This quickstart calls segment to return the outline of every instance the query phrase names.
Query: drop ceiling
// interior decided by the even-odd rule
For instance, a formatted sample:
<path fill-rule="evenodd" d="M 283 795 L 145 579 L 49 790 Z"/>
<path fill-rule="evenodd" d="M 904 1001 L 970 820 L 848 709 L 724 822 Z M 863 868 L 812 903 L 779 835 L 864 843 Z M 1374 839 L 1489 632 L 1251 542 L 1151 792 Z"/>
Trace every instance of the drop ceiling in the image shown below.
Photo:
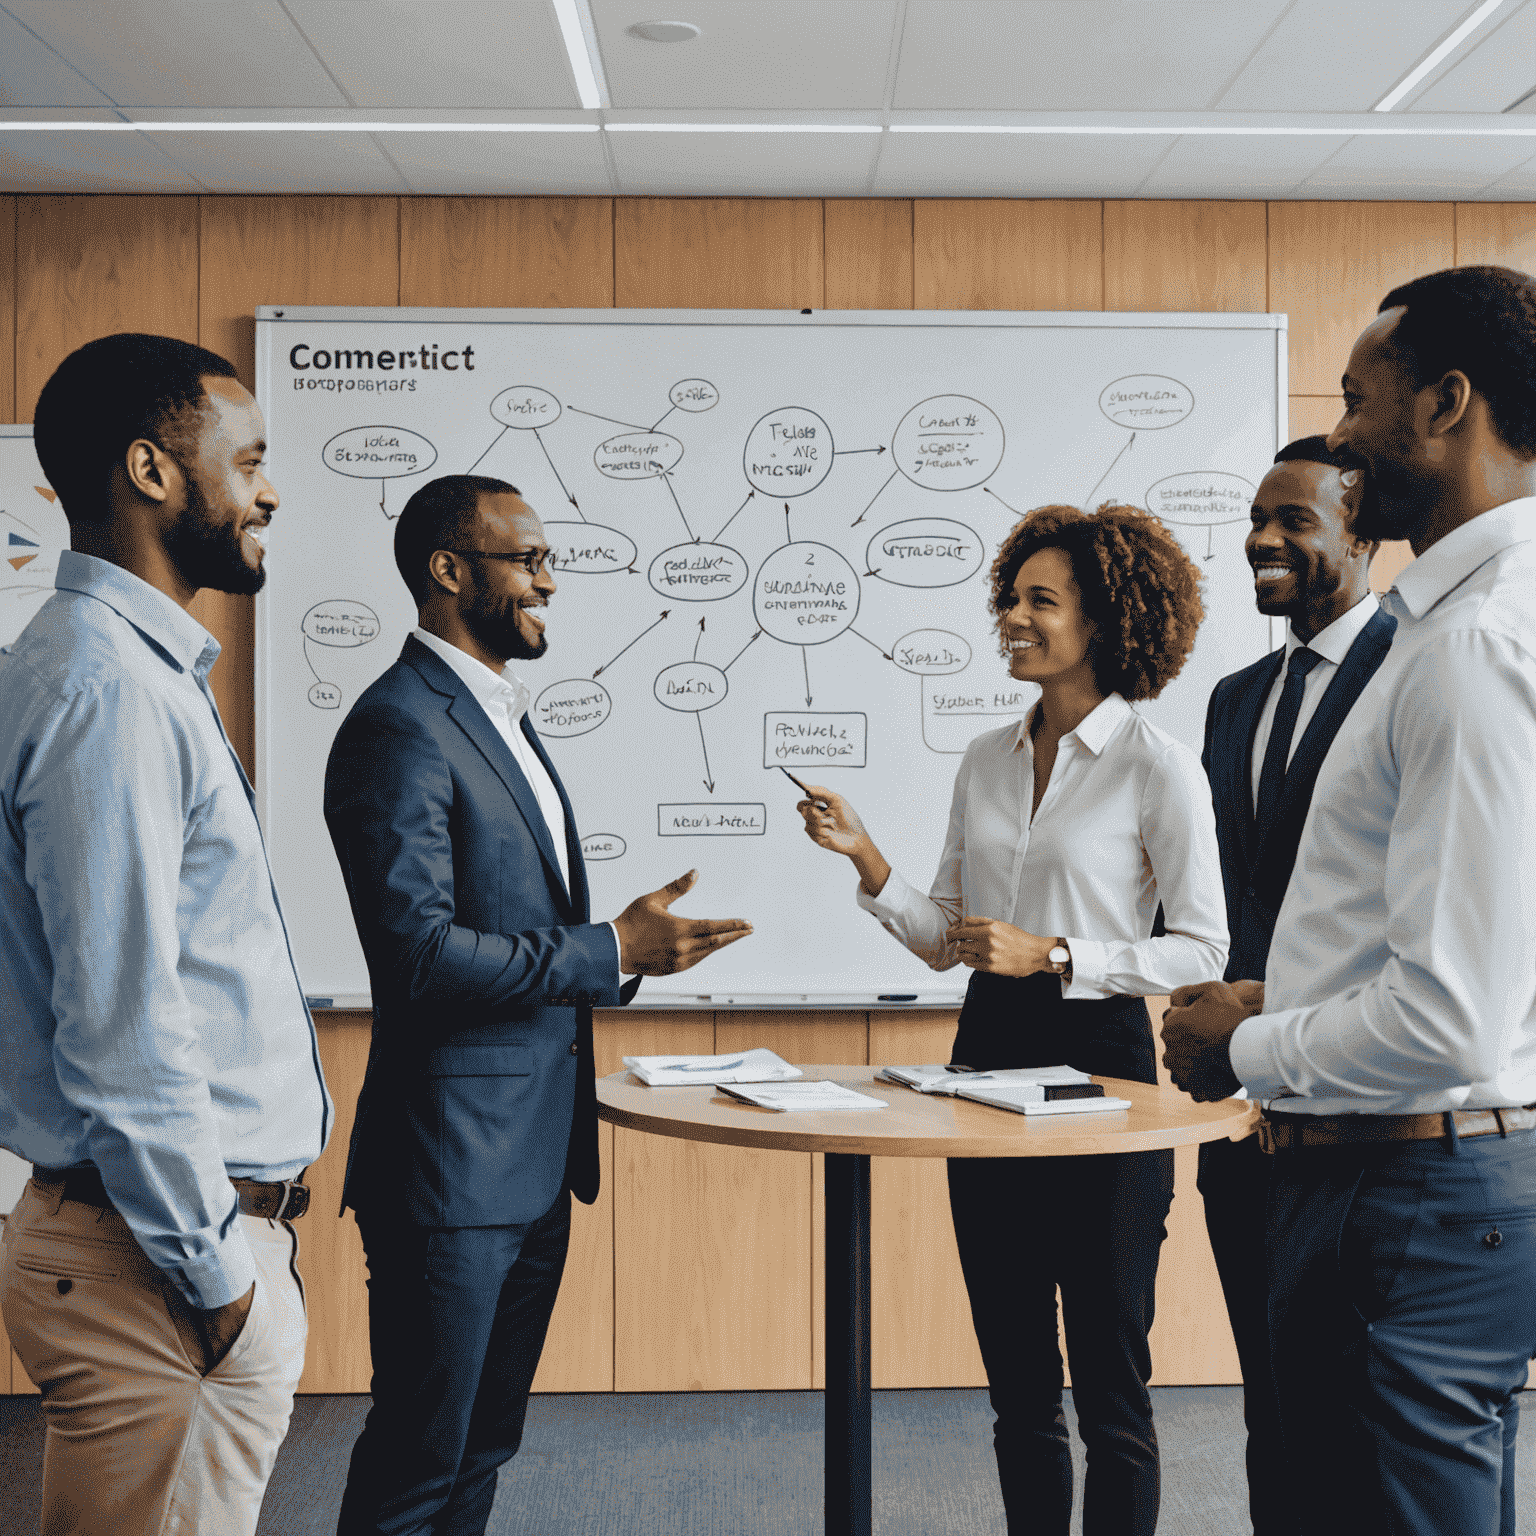
<path fill-rule="evenodd" d="M 658 0 L 583 0 L 609 104 L 583 110 L 553 0 L 0 0 L 0 191 L 120 192 L 1102 197 L 1536 200 L 1536 0 L 1505 0 L 1389 113 L 1372 107 L 1479 8 L 1476 0 Z M 327 131 L 16 129 L 6 123 L 274 124 L 326 124 Z M 626 29 L 654 19 L 692 21 L 701 34 L 687 43 L 647 43 Z"/>

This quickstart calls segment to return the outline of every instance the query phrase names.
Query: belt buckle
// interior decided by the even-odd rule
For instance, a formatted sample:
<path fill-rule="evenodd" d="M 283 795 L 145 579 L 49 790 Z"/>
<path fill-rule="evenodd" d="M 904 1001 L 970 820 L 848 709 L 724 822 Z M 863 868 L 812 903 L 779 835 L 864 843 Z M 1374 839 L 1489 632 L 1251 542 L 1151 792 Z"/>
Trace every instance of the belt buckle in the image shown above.
<path fill-rule="evenodd" d="M 306 1213 L 310 1202 L 310 1191 L 308 1187 L 294 1179 L 280 1181 L 283 1193 L 276 1210 L 273 1214 L 272 1220 L 291 1220 L 300 1218 Z"/>
<path fill-rule="evenodd" d="M 1270 1120 L 1261 1114 L 1257 1126 L 1257 1133 L 1261 1152 L 1273 1156 L 1277 1150 L 1276 1128 Z"/>

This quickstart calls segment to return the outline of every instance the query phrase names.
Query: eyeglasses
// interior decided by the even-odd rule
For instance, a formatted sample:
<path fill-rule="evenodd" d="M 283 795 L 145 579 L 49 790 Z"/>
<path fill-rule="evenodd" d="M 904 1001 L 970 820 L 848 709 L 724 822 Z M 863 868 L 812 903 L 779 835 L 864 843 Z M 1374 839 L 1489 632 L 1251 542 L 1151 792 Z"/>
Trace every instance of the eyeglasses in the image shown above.
<path fill-rule="evenodd" d="M 519 551 L 505 552 L 446 549 L 442 551 L 469 559 L 503 560 L 521 564 L 530 577 L 536 577 L 548 567 L 551 551 L 547 549 L 530 549 Z"/>

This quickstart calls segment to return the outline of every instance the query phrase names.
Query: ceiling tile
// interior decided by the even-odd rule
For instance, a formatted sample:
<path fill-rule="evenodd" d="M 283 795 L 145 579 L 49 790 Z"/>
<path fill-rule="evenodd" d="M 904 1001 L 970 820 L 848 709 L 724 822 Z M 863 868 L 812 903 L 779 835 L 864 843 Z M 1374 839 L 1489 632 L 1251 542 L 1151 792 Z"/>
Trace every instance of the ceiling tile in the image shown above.
<path fill-rule="evenodd" d="M 1295 189 L 1346 143 L 1348 137 L 1265 137 L 1191 135 L 1182 137 L 1139 187 L 1136 195 L 1154 198 L 1283 198 L 1298 195 Z"/>
<path fill-rule="evenodd" d="M 274 194 L 371 193 L 399 194 L 408 188 L 376 141 L 366 134 L 299 133 L 285 134 L 177 133 L 145 136 L 159 147 L 167 159 L 181 167 L 210 193 Z"/>
<path fill-rule="evenodd" d="M 645 132 L 605 134 L 617 171 L 617 191 L 622 195 L 784 196 L 858 196 L 866 193 L 882 134 L 678 134 Z"/>
<path fill-rule="evenodd" d="M 1408 102 L 1408 110 L 1415 112 L 1502 112 L 1536 85 L 1536 2 L 1530 1 L 1513 7 L 1501 24 L 1478 36 L 1475 45 Z"/>
<path fill-rule="evenodd" d="M 1487 201 L 1536 202 L 1536 156 L 1510 170 L 1475 194 L 1466 194 L 1466 200 Z"/>
<path fill-rule="evenodd" d="M 7 8 L 119 105 L 327 107 L 347 104 L 276 0 L 71 0 L 6 0 Z"/>
<path fill-rule="evenodd" d="M 972 135 L 892 133 L 887 135 L 874 187 L 875 195 L 935 197 L 1130 197 L 1174 141 L 1174 136 Z"/>
<path fill-rule="evenodd" d="M 897 9 L 896 0 L 774 0 L 711 0 L 681 13 L 703 29 L 697 38 L 681 44 L 660 44 L 629 36 L 626 26 L 653 13 L 637 9 L 634 0 L 592 0 L 592 9 L 613 106 L 622 109 L 877 109 L 883 105 L 888 61 Z"/>
<path fill-rule="evenodd" d="M 286 0 L 289 11 L 355 105 L 374 108 L 579 108 L 580 104 L 551 0 L 342 0 Z"/>
<path fill-rule="evenodd" d="M 1356 196 L 1374 199 L 1438 201 L 1474 195 L 1531 156 L 1532 139 L 1488 138 L 1403 138 L 1354 137 L 1298 188 L 1298 197 Z"/>
<path fill-rule="evenodd" d="M 0 134 L 0 192 L 126 193 L 199 192 L 199 183 L 166 158 L 155 145 L 137 133 L 89 133 Z"/>
<path fill-rule="evenodd" d="M 441 135 L 390 135 L 385 141 L 388 152 L 414 193 L 450 195 L 608 195 L 614 190 L 603 154 L 602 133 Z"/>
<path fill-rule="evenodd" d="M 108 98 L 9 14 L 0 10 L 0 106 L 109 106 Z"/>
<path fill-rule="evenodd" d="M 1463 0 L 1297 0 L 1226 92 L 1213 105 L 1229 111 L 1367 111 L 1464 18 L 1472 6 Z"/>
<path fill-rule="evenodd" d="M 908 1 L 894 105 L 904 109 L 1132 110 L 1204 108 L 1246 60 L 1284 7 L 1283 0 L 1245 0 L 1239 4 L 1194 0 L 918 0 Z"/>

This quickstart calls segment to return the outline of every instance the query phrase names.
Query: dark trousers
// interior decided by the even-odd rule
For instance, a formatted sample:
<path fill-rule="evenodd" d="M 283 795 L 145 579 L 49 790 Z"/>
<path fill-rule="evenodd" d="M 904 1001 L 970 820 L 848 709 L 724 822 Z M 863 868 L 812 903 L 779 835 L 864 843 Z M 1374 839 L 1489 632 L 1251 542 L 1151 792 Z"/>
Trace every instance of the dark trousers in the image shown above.
<path fill-rule="evenodd" d="M 1087 1453 L 1084 1536 L 1152 1536 L 1159 1505 L 1158 1452 L 1147 1383 L 1151 1368 L 1147 1337 L 1153 1318 L 1156 1268 L 1172 1194 L 1173 1158 L 1171 1151 L 1082 1157 L 949 1160 L 950 1209 L 995 1417 L 994 1442 L 1009 1533 L 1067 1536 L 1074 1478 L 1062 1402 L 1063 1372 L 1055 1318 L 1058 1285 L 1079 1427 Z M 1088 1072 L 1150 1083 L 1156 1080 L 1150 1021 L 1139 997 L 1064 1003 L 1054 975 L 1005 979 L 978 972 L 971 978 L 952 1059 L 980 1069 L 1068 1063 Z"/>
<path fill-rule="evenodd" d="M 499 1467 L 516 1453 L 521 1441 L 527 1401 L 564 1267 L 570 1230 L 570 1196 L 563 1192 L 548 1212 L 530 1224 L 481 1228 L 420 1228 L 389 1214 L 357 1213 L 367 1258 L 373 1403 L 353 1451 L 338 1526 L 339 1536 L 482 1536 L 492 1507 Z"/>
<path fill-rule="evenodd" d="M 1239 1142 L 1208 1142 L 1200 1146 L 1198 1186 L 1203 1197 L 1206 1225 L 1239 1358 L 1244 1394 L 1244 1415 L 1247 1432 L 1246 1461 L 1250 1515 L 1255 1536 L 1301 1536 L 1292 1501 L 1294 1489 L 1287 1467 L 1271 1364 L 1266 1236 L 1266 1203 L 1273 1158 L 1263 1153 L 1256 1135 Z"/>
<path fill-rule="evenodd" d="M 1270 1320 L 1280 1412 L 1290 1462 L 1307 1473 L 1309 1536 L 1515 1536 L 1514 1459 L 1519 1389 L 1536 1346 L 1536 1132 L 1510 1135 L 1280 1152 L 1274 1159 L 1269 1208 Z"/>

